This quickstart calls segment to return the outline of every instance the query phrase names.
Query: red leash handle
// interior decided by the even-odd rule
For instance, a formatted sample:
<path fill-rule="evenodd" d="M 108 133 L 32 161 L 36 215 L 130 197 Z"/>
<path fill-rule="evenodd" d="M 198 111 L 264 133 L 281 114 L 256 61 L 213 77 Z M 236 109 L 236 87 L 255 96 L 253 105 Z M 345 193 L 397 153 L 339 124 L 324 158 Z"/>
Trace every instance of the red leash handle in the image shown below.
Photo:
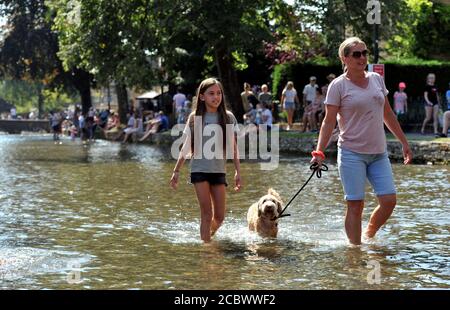
<path fill-rule="evenodd" d="M 311 154 L 313 157 L 321 157 L 323 161 L 324 159 L 325 161 L 325 157 L 326 158 L 324 153 L 321 151 L 312 151 Z"/>

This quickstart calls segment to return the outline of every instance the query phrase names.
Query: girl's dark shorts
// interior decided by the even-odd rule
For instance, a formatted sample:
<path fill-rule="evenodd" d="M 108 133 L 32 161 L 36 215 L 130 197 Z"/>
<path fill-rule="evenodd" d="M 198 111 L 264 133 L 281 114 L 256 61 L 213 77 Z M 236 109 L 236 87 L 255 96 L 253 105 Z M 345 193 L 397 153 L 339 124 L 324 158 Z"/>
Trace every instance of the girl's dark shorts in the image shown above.
<path fill-rule="evenodd" d="M 223 184 L 228 187 L 228 185 L 226 181 L 226 174 L 224 173 L 210 173 L 196 172 L 192 172 L 190 176 L 190 181 L 193 185 L 195 183 L 207 181 L 210 185 L 216 185 Z"/>

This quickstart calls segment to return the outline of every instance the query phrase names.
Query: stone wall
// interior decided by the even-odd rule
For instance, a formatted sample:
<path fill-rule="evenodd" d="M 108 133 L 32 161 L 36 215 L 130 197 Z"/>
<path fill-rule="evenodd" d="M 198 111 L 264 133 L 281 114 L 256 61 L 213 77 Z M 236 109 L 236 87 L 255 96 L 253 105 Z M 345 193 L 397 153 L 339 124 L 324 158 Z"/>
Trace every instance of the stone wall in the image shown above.
<path fill-rule="evenodd" d="M 0 132 L 6 132 L 12 134 L 18 134 L 24 131 L 36 132 L 39 131 L 45 131 L 49 132 L 51 128 L 50 129 L 50 124 L 48 120 L 0 120 Z"/>
<path fill-rule="evenodd" d="M 419 164 L 428 163 L 430 162 L 434 164 L 444 164 L 446 165 L 450 163 L 450 142 L 418 141 L 409 141 L 409 143 L 413 153 L 413 162 Z M 310 154 L 317 144 L 317 137 L 286 137 L 280 136 L 280 153 L 292 153 L 310 156 Z M 387 141 L 387 148 L 390 158 L 394 161 L 403 162 L 403 156 L 401 143 L 397 141 Z M 326 152 L 329 157 L 336 157 L 337 151 L 337 147 L 336 143 L 331 143 L 326 150 Z"/>
<path fill-rule="evenodd" d="M 413 153 L 413 163 L 425 163 L 442 164 L 446 165 L 450 164 L 450 142 L 419 141 L 410 141 L 409 143 Z M 400 143 L 396 141 L 387 141 L 389 155 L 391 159 L 399 161 L 403 161 L 402 148 Z"/>
<path fill-rule="evenodd" d="M 434 164 L 444 164 L 446 165 L 450 163 L 450 142 L 418 141 L 409 141 L 409 143 L 413 153 L 413 162 L 419 164 L 428 163 L 430 162 Z M 306 155 L 310 155 L 311 152 L 317 144 L 317 139 L 313 138 L 292 138 L 280 137 L 280 152 L 286 152 Z M 389 157 L 394 161 L 403 162 L 403 156 L 401 143 L 397 141 L 388 141 L 387 146 Z M 337 153 L 337 147 L 335 142 L 327 148 L 326 152 L 328 156 L 335 157 Z"/>

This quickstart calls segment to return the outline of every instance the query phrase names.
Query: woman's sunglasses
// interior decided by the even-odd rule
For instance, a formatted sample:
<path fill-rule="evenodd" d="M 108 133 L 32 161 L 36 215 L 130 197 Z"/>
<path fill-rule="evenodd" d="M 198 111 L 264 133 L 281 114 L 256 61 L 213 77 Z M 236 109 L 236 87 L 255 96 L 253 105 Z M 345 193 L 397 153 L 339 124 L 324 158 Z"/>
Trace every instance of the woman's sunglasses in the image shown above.
<path fill-rule="evenodd" d="M 362 56 L 367 57 L 367 56 L 369 52 L 368 50 L 364 50 L 362 51 L 356 51 L 352 52 L 351 56 L 354 58 L 358 59 Z"/>

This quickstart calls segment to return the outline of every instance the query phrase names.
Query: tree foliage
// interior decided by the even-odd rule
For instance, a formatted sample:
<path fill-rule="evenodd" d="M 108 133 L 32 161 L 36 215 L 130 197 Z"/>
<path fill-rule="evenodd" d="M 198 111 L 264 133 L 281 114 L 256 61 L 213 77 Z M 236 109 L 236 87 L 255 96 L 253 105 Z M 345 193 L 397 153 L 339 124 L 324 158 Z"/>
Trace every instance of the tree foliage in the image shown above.
<path fill-rule="evenodd" d="M 126 122 L 126 114 L 128 107 L 127 87 L 149 88 L 162 79 L 158 71 L 158 48 L 160 44 L 159 35 L 157 1 L 149 0 L 112 1 L 107 0 L 48 0 L 48 4 L 56 13 L 54 28 L 59 34 L 60 50 L 59 55 L 66 69 L 75 66 L 86 70 L 95 76 L 98 83 L 105 85 L 115 82 L 119 105 L 119 113 L 121 122 Z"/>
<path fill-rule="evenodd" d="M 96 76 L 97 82 L 104 83 L 115 81 L 131 86 L 148 87 L 156 80 L 155 67 L 157 67 L 157 58 L 159 42 L 157 36 L 159 31 L 155 6 L 155 1 L 147 0 L 114 1 L 102 0 L 82 0 L 78 1 L 70 0 L 49 0 L 49 5 L 57 11 L 54 28 L 59 33 L 60 41 L 60 50 L 59 55 L 66 69 L 75 65 L 87 70 Z"/>
<path fill-rule="evenodd" d="M 79 99 L 71 93 L 67 93 L 64 89 L 58 88 L 43 88 L 41 83 L 25 80 L 16 80 L 7 79 L 0 82 L 0 92 L 2 99 L 3 99 L 17 107 L 17 113 L 25 113 L 36 109 L 36 103 L 39 99 L 42 95 L 43 105 L 43 112 L 61 108 L 78 103 Z"/>
<path fill-rule="evenodd" d="M 165 17 L 161 20 L 167 21 L 162 27 L 166 33 L 164 37 L 165 57 L 171 59 L 170 52 L 177 49 L 188 50 L 194 45 L 194 50 L 203 53 L 206 62 L 214 65 L 214 69 L 209 71 L 209 75 L 216 71 L 224 86 L 225 93 L 233 109 L 239 120 L 243 113 L 240 97 L 241 88 L 238 83 L 236 71 L 247 68 L 248 59 L 252 57 L 257 53 L 264 53 L 264 47 L 263 42 L 274 42 L 272 30 L 287 20 L 287 15 L 290 6 L 280 0 L 261 0 L 249 2 L 242 0 L 228 0 L 222 1 L 204 0 L 202 1 L 167 1 L 161 14 Z M 280 14 L 274 14 L 275 10 Z"/>
<path fill-rule="evenodd" d="M 337 60 L 337 47 L 347 36 L 358 35 L 372 47 L 374 25 L 367 22 L 369 0 L 310 0 L 296 1 L 291 5 L 282 0 L 257 0 L 249 2 L 244 0 L 197 0 L 193 1 L 171 0 L 134 0 L 122 1 L 100 0 L 0 0 L 2 14 L 8 18 L 8 25 L 0 52 L 0 73 L 5 77 L 39 81 L 48 88 L 52 85 L 75 85 L 80 92 L 83 102 L 90 98 L 89 88 L 90 72 L 98 84 L 116 83 L 123 118 L 127 102 L 126 86 L 145 89 L 168 82 L 175 84 L 186 83 L 195 84 L 208 75 L 217 75 L 222 81 L 232 108 L 239 118 L 243 113 L 239 95 L 241 90 L 237 77 L 237 71 L 247 69 L 251 60 L 264 55 L 273 65 L 292 62 L 304 62 L 325 63 L 330 60 Z M 385 56 L 435 58 L 448 58 L 450 9 L 448 5 L 433 3 L 427 0 L 383 1 L 381 7 L 380 41 L 385 42 Z M 90 103 L 82 105 L 85 111 Z"/>
<path fill-rule="evenodd" d="M 58 56 L 58 34 L 52 31 L 52 13 L 46 5 L 44 0 L 0 0 L 1 13 L 6 19 L 6 30 L 2 33 L 3 39 L 0 50 L 0 76 L 5 79 L 15 79 L 27 81 L 31 83 L 37 83 L 42 92 L 38 95 L 38 102 L 39 112 L 43 109 L 45 94 L 55 89 L 72 94 L 76 88 L 81 95 L 83 105 L 88 108 L 90 104 L 90 96 L 85 95 L 87 89 L 89 93 L 89 76 L 81 70 L 72 68 L 67 73 L 63 69 L 62 64 Z"/>
<path fill-rule="evenodd" d="M 1 6 L 1 15 L 8 17 L 8 26 L 4 34 L 4 39 L 0 53 L 0 72 L 3 77 L 7 76 L 18 79 L 31 80 L 39 80 L 46 84 L 50 84 L 58 73 L 58 66 L 55 51 L 57 48 L 55 34 L 50 31 L 50 26 L 45 17 L 46 11 L 45 6 L 43 1 L 24 0 L 19 2 L 14 0 L 8 1 L 4 0 L 0 2 Z"/>
<path fill-rule="evenodd" d="M 433 59 L 450 60 L 450 55 L 448 52 L 450 49 L 450 5 L 426 0 L 404 0 L 404 5 L 399 18 L 395 24 L 396 31 L 394 35 L 388 40 L 387 49 L 391 57 L 400 59 L 407 57 L 411 58 L 416 57 L 424 59 Z"/>

